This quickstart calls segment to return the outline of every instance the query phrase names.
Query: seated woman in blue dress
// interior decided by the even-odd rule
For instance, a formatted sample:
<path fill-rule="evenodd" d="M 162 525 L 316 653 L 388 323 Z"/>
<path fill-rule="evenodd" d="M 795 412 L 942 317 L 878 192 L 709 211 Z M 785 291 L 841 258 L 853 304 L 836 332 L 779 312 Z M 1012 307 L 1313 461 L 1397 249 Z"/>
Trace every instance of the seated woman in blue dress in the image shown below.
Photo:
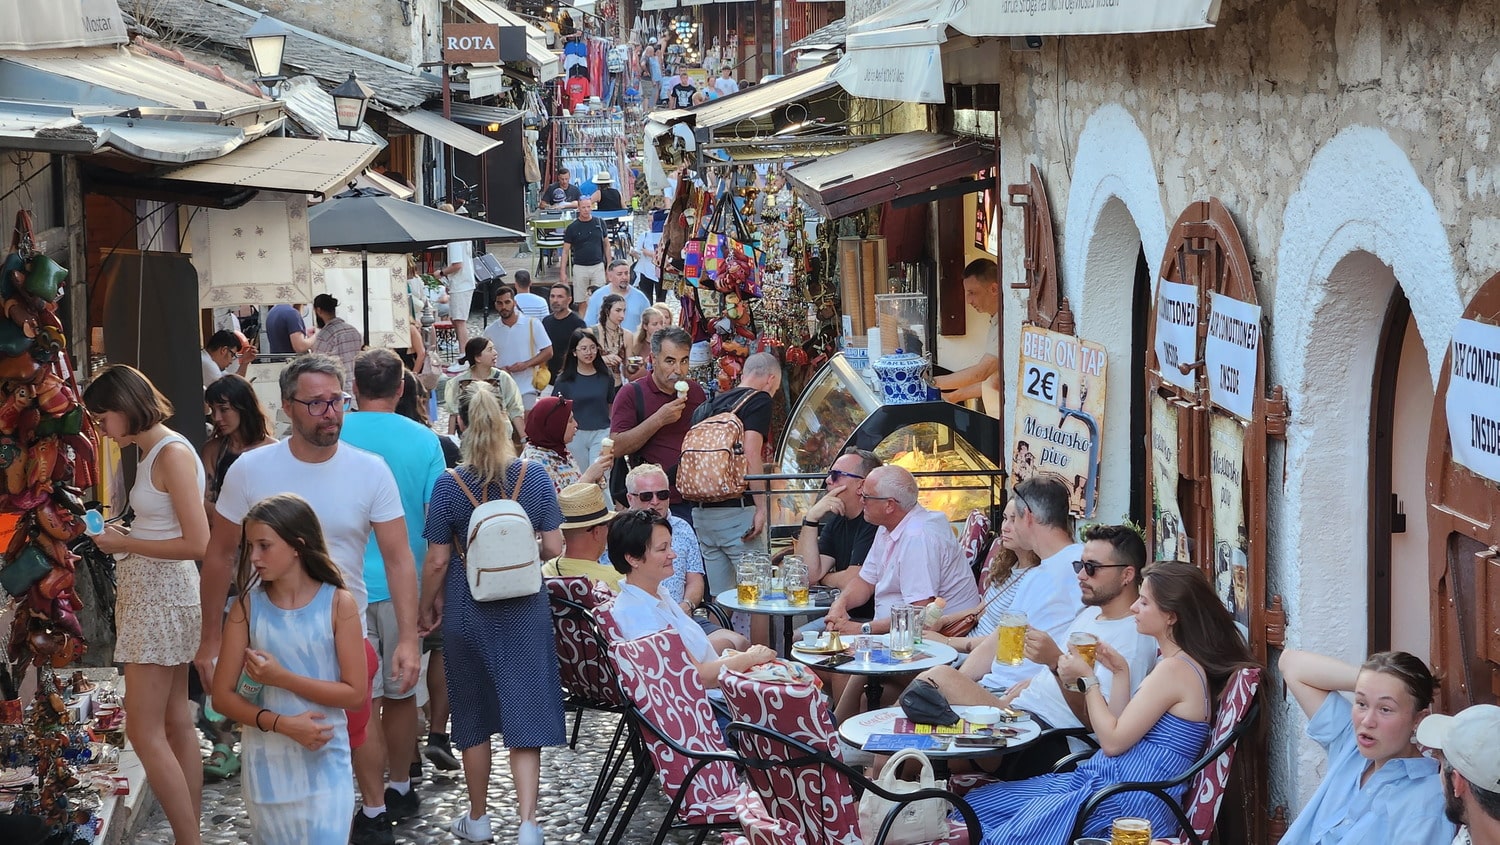
<path fill-rule="evenodd" d="M 1128 662 L 1102 641 L 1095 657 L 1114 673 L 1110 698 L 1107 703 L 1090 666 L 1073 651 L 1060 656 L 1057 670 L 1060 681 L 1083 689 L 1089 720 L 1102 749 L 1072 771 L 982 787 L 966 796 L 981 820 L 985 845 L 1012 845 L 1058 841 L 1067 835 L 1080 804 L 1102 787 L 1124 781 L 1151 781 L 1175 777 L 1187 769 L 1205 749 L 1213 717 L 1213 704 L 1228 678 L 1239 668 L 1254 665 L 1247 645 L 1201 570 L 1184 563 L 1162 562 L 1146 568 L 1138 601 L 1131 607 L 1139 632 L 1157 638 L 1162 657 L 1133 694 Z M 1177 823 L 1157 798 L 1141 793 L 1112 796 L 1086 822 L 1084 835 L 1107 837 L 1113 818 L 1127 816 L 1148 818 L 1156 835 L 1174 835 Z M 1169 791 L 1179 801 L 1184 787 Z"/>
<path fill-rule="evenodd" d="M 1339 845 L 1343 843 L 1390 842 L 1406 845 L 1448 845 L 1456 828 L 1445 816 L 1439 762 L 1422 755 L 1414 737 L 1418 725 L 1428 714 L 1437 682 L 1423 660 L 1404 652 L 1375 653 L 1359 667 L 1317 654 L 1288 649 L 1278 662 L 1288 688 L 1310 720 L 1305 732 L 1328 752 L 1328 771 L 1311 800 L 1297 816 L 1281 841 L 1285 845 Z M 1341 692 L 1353 692 L 1353 701 L 1345 697 Z"/>

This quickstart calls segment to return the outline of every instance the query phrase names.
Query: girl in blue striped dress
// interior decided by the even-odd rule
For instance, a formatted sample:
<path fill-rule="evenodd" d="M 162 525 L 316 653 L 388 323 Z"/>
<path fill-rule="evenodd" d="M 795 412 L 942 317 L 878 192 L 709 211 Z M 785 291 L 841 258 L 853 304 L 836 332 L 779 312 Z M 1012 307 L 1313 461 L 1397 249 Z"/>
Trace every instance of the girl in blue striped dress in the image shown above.
<path fill-rule="evenodd" d="M 242 780 L 255 845 L 345 845 L 354 808 L 353 777 L 345 710 L 362 706 L 368 680 L 361 621 L 353 596 L 344 588 L 340 569 L 329 556 L 318 519 L 308 502 L 290 493 L 261 500 L 247 512 L 237 583 L 239 597 L 227 616 L 212 694 L 217 710 L 245 726 L 242 742 Z"/>
<path fill-rule="evenodd" d="M 1165 562 L 1148 567 L 1133 611 L 1139 632 L 1156 637 L 1162 658 L 1132 696 L 1129 663 L 1105 642 L 1099 644 L 1095 657 L 1115 674 L 1107 702 L 1089 664 L 1072 651 L 1062 655 L 1057 666 L 1058 681 L 1066 689 L 1082 688 L 1089 719 L 1101 749 L 1071 772 L 995 784 L 977 789 L 966 796 L 984 827 L 984 845 L 1017 845 L 1058 841 L 1067 836 L 1079 806 L 1097 790 L 1117 782 L 1162 780 L 1179 775 L 1204 752 L 1213 716 L 1213 700 L 1234 670 L 1254 664 L 1247 645 L 1201 570 L 1188 564 Z M 1176 822 L 1158 799 L 1142 792 L 1110 797 L 1086 822 L 1084 835 L 1108 837 L 1113 819 L 1124 816 L 1149 818 L 1155 836 L 1171 836 L 1177 832 Z M 1184 787 L 1167 791 L 1179 802 Z"/>

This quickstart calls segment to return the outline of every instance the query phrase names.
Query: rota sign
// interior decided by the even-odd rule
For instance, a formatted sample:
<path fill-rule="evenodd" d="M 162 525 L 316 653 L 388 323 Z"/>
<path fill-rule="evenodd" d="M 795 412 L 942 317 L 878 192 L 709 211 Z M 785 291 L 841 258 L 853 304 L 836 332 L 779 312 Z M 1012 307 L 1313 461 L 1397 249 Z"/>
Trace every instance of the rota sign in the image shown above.
<path fill-rule="evenodd" d="M 500 52 L 499 25 L 495 24 L 444 24 L 443 29 L 443 60 L 448 64 L 497 63 L 501 61 Z"/>

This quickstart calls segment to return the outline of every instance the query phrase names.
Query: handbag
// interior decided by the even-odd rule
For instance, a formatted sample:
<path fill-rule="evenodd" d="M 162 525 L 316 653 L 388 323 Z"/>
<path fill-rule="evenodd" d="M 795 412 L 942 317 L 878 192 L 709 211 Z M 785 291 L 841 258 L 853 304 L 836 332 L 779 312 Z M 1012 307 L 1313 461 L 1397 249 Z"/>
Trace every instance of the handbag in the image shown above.
<path fill-rule="evenodd" d="M 915 724 L 950 726 L 958 723 L 960 719 L 943 694 L 932 681 L 922 678 L 917 678 L 911 682 L 899 697 L 899 703 L 905 716 Z"/>
<path fill-rule="evenodd" d="M 533 368 L 532 381 L 533 387 L 538 391 L 545 389 L 551 382 L 551 370 L 544 364 L 539 364 Z M 534 358 L 538 351 L 536 345 L 533 325 L 528 325 L 528 335 L 530 342 L 531 354 Z M 536 323 L 535 318 L 529 318 L 532 323 Z"/>
<path fill-rule="evenodd" d="M 931 797 L 901 806 L 884 841 L 888 845 L 912 845 L 940 840 L 948 831 L 949 801 Z M 945 789 L 946 782 L 936 780 L 931 762 L 922 751 L 908 748 L 898 752 L 887 761 L 876 784 L 889 793 L 906 794 L 926 789 Z M 868 789 L 859 800 L 859 824 L 862 838 L 865 843 L 873 845 L 886 818 L 898 805 Z M 918 782 L 900 780 L 898 774 L 902 764 L 908 760 L 920 761 L 921 770 Z"/>
<path fill-rule="evenodd" d="M 936 629 L 939 634 L 945 637 L 955 637 L 968 636 L 974 629 L 980 617 L 984 613 L 990 602 L 986 600 L 976 607 L 956 616 L 945 622 Z"/>

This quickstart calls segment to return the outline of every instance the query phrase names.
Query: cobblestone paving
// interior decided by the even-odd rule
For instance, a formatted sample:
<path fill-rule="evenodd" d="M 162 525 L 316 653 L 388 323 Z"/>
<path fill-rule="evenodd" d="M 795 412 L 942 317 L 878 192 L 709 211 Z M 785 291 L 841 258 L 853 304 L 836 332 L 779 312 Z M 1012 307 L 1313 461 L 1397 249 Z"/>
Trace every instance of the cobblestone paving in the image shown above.
<path fill-rule="evenodd" d="M 592 843 L 602 822 L 597 820 L 586 834 L 582 829 L 589 793 L 614 730 L 612 717 L 599 714 L 586 714 L 576 750 L 564 747 L 544 750 L 539 815 L 548 843 Z M 424 761 L 423 781 L 416 788 L 422 799 L 420 814 L 396 827 L 396 842 L 411 845 L 461 842 L 447 830 L 451 819 L 468 808 L 461 772 L 440 772 Z M 210 845 L 237 845 L 250 841 L 250 827 L 244 808 L 239 776 L 226 781 L 206 784 L 203 803 L 204 842 Z M 519 821 L 514 809 L 514 792 L 504 749 L 496 742 L 489 794 L 497 844 L 515 843 Z M 628 845 L 650 843 L 668 807 L 658 788 L 652 787 L 631 819 L 622 841 Z M 130 841 L 139 845 L 165 845 L 174 842 L 164 816 L 155 808 L 137 835 Z M 692 835 L 674 834 L 666 842 L 681 845 L 692 842 Z"/>

